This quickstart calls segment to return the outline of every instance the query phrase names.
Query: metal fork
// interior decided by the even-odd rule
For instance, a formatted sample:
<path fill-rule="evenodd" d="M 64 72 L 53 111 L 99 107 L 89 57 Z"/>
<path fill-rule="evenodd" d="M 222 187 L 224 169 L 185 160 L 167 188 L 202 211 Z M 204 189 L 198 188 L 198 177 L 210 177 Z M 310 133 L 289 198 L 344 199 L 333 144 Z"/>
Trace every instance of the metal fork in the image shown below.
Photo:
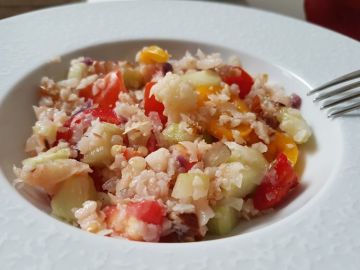
<path fill-rule="evenodd" d="M 354 110 L 360 108 L 360 99 L 356 99 L 360 96 L 360 80 L 356 80 L 360 78 L 360 70 L 355 71 L 337 78 L 314 89 L 308 92 L 307 95 L 309 96 L 317 93 L 318 95 L 312 100 L 315 102 L 324 101 L 320 107 L 320 109 L 333 109 L 328 115 L 329 118 L 337 117 L 346 113 Z M 343 84 L 348 83 L 350 84 Z"/>

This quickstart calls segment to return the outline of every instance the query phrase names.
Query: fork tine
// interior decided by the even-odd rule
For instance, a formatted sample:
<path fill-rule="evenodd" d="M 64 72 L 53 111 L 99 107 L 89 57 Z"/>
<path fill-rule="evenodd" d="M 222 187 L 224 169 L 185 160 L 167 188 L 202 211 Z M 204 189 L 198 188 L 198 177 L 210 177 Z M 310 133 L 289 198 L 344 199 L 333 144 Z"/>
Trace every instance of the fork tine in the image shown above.
<path fill-rule="evenodd" d="M 360 101 L 356 103 L 355 103 L 340 109 L 334 111 L 328 114 L 329 119 L 330 118 L 334 118 L 342 115 L 346 113 L 354 110 L 360 108 Z"/>
<path fill-rule="evenodd" d="M 321 106 L 320 107 L 321 111 L 323 109 L 329 108 L 333 106 L 344 102 L 355 98 L 358 97 L 360 97 L 360 93 L 353 93 L 355 94 L 351 94 L 339 99 L 332 101 L 328 102 L 325 104 Z"/>
<path fill-rule="evenodd" d="M 360 81 L 358 82 L 352 83 L 348 85 L 346 85 L 332 91 L 325 93 L 319 95 L 312 100 L 315 102 L 317 102 L 329 97 L 331 97 L 333 96 L 349 90 L 356 88 L 360 86 Z"/>
<path fill-rule="evenodd" d="M 328 87 L 344 82 L 350 80 L 360 77 L 360 70 L 356 70 L 358 71 L 355 71 L 337 78 L 327 83 L 316 88 L 312 90 L 307 93 L 308 96 L 313 94 Z"/>

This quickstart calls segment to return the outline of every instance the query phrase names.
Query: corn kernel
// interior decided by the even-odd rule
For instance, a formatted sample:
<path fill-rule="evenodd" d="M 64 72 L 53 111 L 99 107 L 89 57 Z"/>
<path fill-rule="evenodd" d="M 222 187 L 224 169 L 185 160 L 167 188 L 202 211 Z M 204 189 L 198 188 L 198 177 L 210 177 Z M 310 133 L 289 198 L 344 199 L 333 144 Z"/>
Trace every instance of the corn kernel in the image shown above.
<path fill-rule="evenodd" d="M 111 154 L 113 157 L 117 156 L 115 155 L 124 151 L 126 147 L 121 145 L 113 145 L 111 148 Z"/>
<path fill-rule="evenodd" d="M 136 156 L 131 158 L 130 158 L 128 162 L 130 166 L 132 166 L 133 167 L 135 171 L 139 172 L 143 171 L 146 167 L 146 162 L 144 158 L 142 157 Z"/>
<path fill-rule="evenodd" d="M 144 146 L 139 146 L 137 150 L 141 155 L 142 156 L 144 157 L 147 156 L 148 152 L 149 152 L 147 148 Z"/>
<path fill-rule="evenodd" d="M 95 222 L 92 223 L 88 226 L 86 230 L 89 232 L 94 233 L 98 232 L 100 228 L 99 229 L 99 225 Z"/>

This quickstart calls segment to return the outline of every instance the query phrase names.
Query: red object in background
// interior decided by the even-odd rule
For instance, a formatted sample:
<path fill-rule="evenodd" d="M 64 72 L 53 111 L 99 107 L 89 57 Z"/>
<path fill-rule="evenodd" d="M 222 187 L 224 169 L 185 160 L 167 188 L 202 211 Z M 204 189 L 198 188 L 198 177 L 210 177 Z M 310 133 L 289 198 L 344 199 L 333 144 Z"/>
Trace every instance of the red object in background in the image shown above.
<path fill-rule="evenodd" d="M 360 41 L 360 0 L 305 0 L 304 5 L 306 15 L 306 19 L 310 22 L 317 24 L 341 33 L 351 37 Z"/>

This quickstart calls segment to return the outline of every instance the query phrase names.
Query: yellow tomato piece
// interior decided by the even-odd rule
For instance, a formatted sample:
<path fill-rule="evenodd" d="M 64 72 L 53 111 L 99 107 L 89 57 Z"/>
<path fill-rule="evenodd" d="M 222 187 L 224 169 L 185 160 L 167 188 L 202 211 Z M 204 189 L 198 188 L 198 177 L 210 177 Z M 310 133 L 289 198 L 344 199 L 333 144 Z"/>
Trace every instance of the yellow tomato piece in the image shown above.
<path fill-rule="evenodd" d="M 241 123 L 240 125 L 235 128 L 235 129 L 239 131 L 242 138 L 245 138 L 246 137 L 250 134 L 252 130 L 251 126 L 247 123 Z"/>
<path fill-rule="evenodd" d="M 219 139 L 225 139 L 229 141 L 233 141 L 234 139 L 233 133 L 232 130 L 236 130 L 240 132 L 240 136 L 245 139 L 250 133 L 251 133 L 252 129 L 250 125 L 246 123 L 242 123 L 236 127 L 232 128 L 227 124 L 228 125 L 220 125 L 219 121 L 217 117 L 213 117 L 215 118 L 211 118 L 209 124 L 208 129 L 207 131 L 213 136 Z"/>
<path fill-rule="evenodd" d="M 217 85 L 200 85 L 196 87 L 196 91 L 198 94 L 198 103 L 199 105 L 203 105 L 205 101 L 207 101 L 209 95 L 218 93 L 221 89 L 221 86 Z"/>
<path fill-rule="evenodd" d="M 224 126 L 220 125 L 217 117 L 213 118 L 211 118 L 209 123 L 208 130 L 208 131 L 210 134 L 218 139 L 222 139 L 225 138 L 225 139 L 230 141 L 234 139 L 233 138 L 232 131 Z"/>
<path fill-rule="evenodd" d="M 167 51 L 155 45 L 147 47 L 145 47 L 142 49 L 139 55 L 139 62 L 146 64 L 163 63 L 167 62 L 169 58 L 169 55 Z"/>
<path fill-rule="evenodd" d="M 251 135 L 253 130 L 250 124 L 246 123 L 242 123 L 235 127 L 231 127 L 230 124 L 220 125 L 218 116 L 211 118 L 209 122 L 208 131 L 211 135 L 219 139 L 225 139 L 229 141 L 233 141 L 234 139 L 233 130 L 239 131 L 242 138 L 247 141 L 249 136 Z M 202 103 L 207 100 L 207 95 L 218 92 L 222 88 L 219 86 L 212 86 L 210 87 L 202 86 L 197 88 L 199 99 Z M 247 105 L 244 101 L 240 99 L 235 97 L 230 101 L 235 105 L 239 112 L 245 113 L 250 111 Z"/>
<path fill-rule="evenodd" d="M 239 111 L 245 113 L 243 112 L 248 112 L 250 111 L 247 105 L 244 101 L 240 99 L 236 99 L 235 101 L 234 99 L 234 103 Z"/>
<path fill-rule="evenodd" d="M 270 162 L 273 161 L 280 152 L 283 152 L 294 167 L 296 163 L 298 158 L 298 152 L 299 154 L 298 148 L 296 144 L 292 138 L 285 134 L 284 133 L 276 132 L 274 136 L 272 137 L 268 146 L 268 150 L 264 155 L 266 159 Z"/>
<path fill-rule="evenodd" d="M 254 130 L 252 129 L 250 133 L 244 138 L 246 141 L 247 145 L 251 146 L 251 145 L 262 141 L 260 139 Z"/>

